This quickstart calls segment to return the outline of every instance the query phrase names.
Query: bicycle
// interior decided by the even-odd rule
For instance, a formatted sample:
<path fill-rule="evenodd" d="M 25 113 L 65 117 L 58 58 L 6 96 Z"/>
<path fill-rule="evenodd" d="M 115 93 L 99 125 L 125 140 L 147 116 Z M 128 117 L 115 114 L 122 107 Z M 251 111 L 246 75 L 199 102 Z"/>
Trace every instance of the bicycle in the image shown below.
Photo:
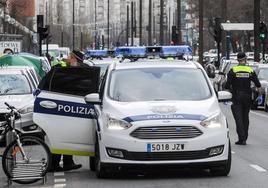
<path fill-rule="evenodd" d="M 10 134 L 15 138 L 12 142 L 6 146 L 2 156 L 2 167 L 4 172 L 8 178 L 8 184 L 10 185 L 13 181 L 20 184 L 28 184 L 36 182 L 42 178 L 44 184 L 46 180 L 45 176 L 49 169 L 51 164 L 51 154 L 49 148 L 44 141 L 39 138 L 33 136 L 21 135 L 16 131 L 15 126 L 15 121 L 21 117 L 20 114 L 15 107 L 12 106 L 7 103 L 4 104 L 9 108 L 10 112 L 5 115 L 6 122 L 1 125 L 0 126 L 4 128 L 3 132 L 0 135 L 0 141 L 6 135 Z"/>

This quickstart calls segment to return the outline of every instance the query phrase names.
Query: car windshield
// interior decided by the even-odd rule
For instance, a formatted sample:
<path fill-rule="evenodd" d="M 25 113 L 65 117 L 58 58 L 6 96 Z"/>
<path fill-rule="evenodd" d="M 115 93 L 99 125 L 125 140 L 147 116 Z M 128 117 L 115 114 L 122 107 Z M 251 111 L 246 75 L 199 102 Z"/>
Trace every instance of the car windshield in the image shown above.
<path fill-rule="evenodd" d="M 261 80 L 268 80 L 268 68 L 261 68 L 263 69 L 259 69 L 258 78 Z"/>
<path fill-rule="evenodd" d="M 105 64 L 96 64 L 94 65 L 101 68 L 100 76 L 101 75 L 103 75 L 106 71 L 107 67 L 111 64 L 107 63 Z"/>
<path fill-rule="evenodd" d="M 113 100 L 125 102 L 144 101 L 152 101 L 175 100 L 202 100 L 207 98 L 211 96 L 211 92 L 208 85 L 207 81 L 204 76 L 204 75 L 200 69 L 193 69 L 171 68 L 138 68 L 140 69 L 135 69 L 119 70 L 112 72 L 109 90 L 109 95 Z"/>
<path fill-rule="evenodd" d="M 4 74 L 0 75 L 0 95 L 6 95 L 29 94 L 31 93 L 31 89 L 29 83 L 24 75 L 16 74 Z"/>

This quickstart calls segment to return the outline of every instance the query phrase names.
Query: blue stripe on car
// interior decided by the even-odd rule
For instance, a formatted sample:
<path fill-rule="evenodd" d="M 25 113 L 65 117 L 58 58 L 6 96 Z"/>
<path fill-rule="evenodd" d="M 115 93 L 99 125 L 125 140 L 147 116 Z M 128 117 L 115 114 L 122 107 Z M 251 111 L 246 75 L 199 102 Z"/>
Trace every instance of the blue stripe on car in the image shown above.
<path fill-rule="evenodd" d="M 169 114 L 165 115 L 161 114 L 149 114 L 147 115 L 140 115 L 127 117 L 122 120 L 126 121 L 129 122 L 129 123 L 137 121 L 155 120 L 179 120 L 177 119 L 186 120 L 195 120 L 202 121 L 208 118 L 202 115 L 186 114 Z"/>
<path fill-rule="evenodd" d="M 34 105 L 34 112 L 37 113 L 47 114 L 63 116 L 74 117 L 82 118 L 95 119 L 96 115 L 95 112 L 94 105 L 87 104 L 81 103 L 73 102 L 58 100 L 43 98 L 36 98 Z M 47 108 L 41 105 L 43 100 L 43 102 L 47 102 L 56 103 L 56 104 L 55 108 Z"/>

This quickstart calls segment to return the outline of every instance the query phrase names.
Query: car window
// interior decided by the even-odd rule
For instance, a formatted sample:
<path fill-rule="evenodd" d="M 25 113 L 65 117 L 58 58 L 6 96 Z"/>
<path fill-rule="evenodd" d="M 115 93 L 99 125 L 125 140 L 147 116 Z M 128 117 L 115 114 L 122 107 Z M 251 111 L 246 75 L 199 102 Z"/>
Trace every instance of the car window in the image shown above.
<path fill-rule="evenodd" d="M 261 68 L 263 69 L 259 69 L 258 78 L 261 80 L 268 80 L 268 68 Z"/>
<path fill-rule="evenodd" d="M 25 75 L 15 74 L 4 74 L 0 75 L 0 95 L 9 95 L 30 94 L 31 92 L 31 88 L 27 79 Z"/>
<path fill-rule="evenodd" d="M 151 101 L 174 100 L 202 100 L 207 98 L 211 96 L 211 92 L 209 88 L 208 83 L 203 73 L 200 69 L 193 69 L 159 68 L 140 68 L 138 69 L 133 69 L 121 70 L 113 71 L 111 75 L 111 79 L 109 87 L 109 95 L 113 100 L 125 102 L 140 101 Z"/>
<path fill-rule="evenodd" d="M 49 91 L 66 94 L 68 94 L 80 96 L 84 96 L 91 93 L 98 93 L 99 85 L 99 78 L 100 68 L 98 67 L 83 68 L 79 67 L 75 67 L 63 68 L 58 67 L 51 69 L 51 70 L 40 83 L 38 87 L 39 89 Z"/>

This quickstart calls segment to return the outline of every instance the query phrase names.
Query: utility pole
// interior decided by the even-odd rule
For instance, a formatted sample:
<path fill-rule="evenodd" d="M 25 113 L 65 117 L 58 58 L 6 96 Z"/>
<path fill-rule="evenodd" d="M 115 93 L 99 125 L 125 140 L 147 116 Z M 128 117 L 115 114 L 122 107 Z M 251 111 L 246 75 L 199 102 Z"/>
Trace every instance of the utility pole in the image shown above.
<path fill-rule="evenodd" d="M 179 39 L 178 37 L 178 43 L 180 44 L 182 43 L 181 28 L 181 0 L 177 0 L 177 23 L 178 35 Z M 200 10 L 199 11 L 200 13 Z"/>
<path fill-rule="evenodd" d="M 108 50 L 110 47 L 110 0 L 106 0 L 108 1 L 108 5 L 107 18 L 107 36 L 108 34 L 107 40 Z"/>
<path fill-rule="evenodd" d="M 75 24 L 74 26 L 75 22 L 75 0 L 73 0 L 73 34 L 72 32 L 73 36 L 72 38 L 73 42 L 73 51 L 75 48 Z"/>
<path fill-rule="evenodd" d="M 260 42 L 259 38 L 260 28 L 260 0 L 254 0 L 254 61 L 259 62 L 260 60 L 260 54 L 259 56 L 260 50 Z"/>
<path fill-rule="evenodd" d="M 203 9 L 204 3 L 203 5 L 203 0 L 199 0 L 199 45 L 198 49 L 199 59 L 199 63 L 202 64 L 203 64 Z"/>
<path fill-rule="evenodd" d="M 126 43 L 128 47 L 129 45 L 129 39 L 128 41 L 129 37 L 129 5 L 127 5 L 127 22 L 126 35 Z"/>
<path fill-rule="evenodd" d="M 134 44 L 134 3 L 132 0 L 131 5 L 131 46 L 135 45 Z"/>
<path fill-rule="evenodd" d="M 140 0 L 140 5 L 139 3 L 140 7 L 140 11 L 139 24 L 139 36 L 140 40 L 139 43 L 141 47 L 142 44 L 142 18 L 143 14 L 142 10 L 143 6 L 142 4 L 143 0 Z"/>
<path fill-rule="evenodd" d="M 80 49 L 82 52 L 83 48 L 83 32 L 81 30 L 80 37 Z"/>
<path fill-rule="evenodd" d="M 2 2 L 3 10 L 3 32 L 5 35 L 6 29 L 6 21 L 5 23 L 6 13 L 5 15 L 6 11 L 6 1 L 4 1 Z"/>
<path fill-rule="evenodd" d="M 169 13 L 168 26 L 168 44 L 170 44 L 171 40 L 171 7 L 169 7 Z"/>
<path fill-rule="evenodd" d="M 148 18 L 149 16 L 148 29 L 148 46 L 151 46 L 152 44 L 152 0 L 149 0 L 149 14 Z"/>
<path fill-rule="evenodd" d="M 163 29 L 164 23 L 163 25 L 164 21 L 163 16 L 164 9 L 163 5 L 164 7 L 164 0 L 160 0 L 160 45 L 163 45 L 164 41 L 164 34 L 163 30 L 164 28 Z"/>
<path fill-rule="evenodd" d="M 95 0 L 95 49 L 98 49 L 97 42 L 97 0 Z"/>
<path fill-rule="evenodd" d="M 222 0 L 222 6 L 221 4 L 222 9 L 222 13 L 221 11 L 222 17 L 221 15 L 222 19 L 222 21 L 224 24 L 227 20 L 227 0 Z M 222 41 L 222 48 L 221 53 L 222 51 L 222 55 L 223 57 L 226 53 L 226 32 L 223 32 L 222 35 L 221 39 Z"/>

